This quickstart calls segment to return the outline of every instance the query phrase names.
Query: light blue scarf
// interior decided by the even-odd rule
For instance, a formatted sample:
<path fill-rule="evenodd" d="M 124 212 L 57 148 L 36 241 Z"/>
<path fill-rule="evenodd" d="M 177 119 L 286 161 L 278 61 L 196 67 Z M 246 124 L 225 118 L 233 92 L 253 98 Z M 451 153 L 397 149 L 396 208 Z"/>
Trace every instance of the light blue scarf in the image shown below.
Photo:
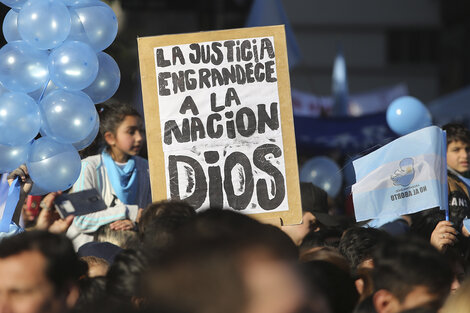
<path fill-rule="evenodd" d="M 134 157 L 129 158 L 124 168 L 120 168 L 114 161 L 110 155 L 106 151 L 102 151 L 102 156 L 107 172 L 109 179 L 118 199 L 125 204 L 137 204 L 137 192 L 138 188 L 137 171 Z"/>

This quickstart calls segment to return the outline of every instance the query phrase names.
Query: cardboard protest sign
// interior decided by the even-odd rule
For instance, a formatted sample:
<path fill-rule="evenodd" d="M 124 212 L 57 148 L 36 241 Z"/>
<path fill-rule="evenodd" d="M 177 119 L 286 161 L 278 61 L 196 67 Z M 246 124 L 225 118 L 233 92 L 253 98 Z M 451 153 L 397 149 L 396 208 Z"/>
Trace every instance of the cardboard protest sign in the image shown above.
<path fill-rule="evenodd" d="M 287 224 L 300 223 L 302 214 L 300 200 L 299 185 L 284 27 L 280 26 L 263 27 L 139 38 L 138 44 L 153 200 L 178 199 L 187 201 L 197 209 L 211 207 L 230 208 L 263 220 L 275 221 Z"/>

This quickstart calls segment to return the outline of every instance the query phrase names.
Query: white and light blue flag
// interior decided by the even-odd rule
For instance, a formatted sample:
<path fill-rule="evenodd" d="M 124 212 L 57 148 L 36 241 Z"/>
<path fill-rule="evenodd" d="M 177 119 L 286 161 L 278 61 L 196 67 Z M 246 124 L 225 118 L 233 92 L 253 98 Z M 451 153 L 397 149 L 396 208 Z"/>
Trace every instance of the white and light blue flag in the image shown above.
<path fill-rule="evenodd" d="M 438 206 L 445 210 L 447 203 L 446 145 L 445 132 L 435 126 L 431 126 L 400 137 L 379 149 L 353 162 L 357 183 L 352 186 L 353 200 L 355 210 L 356 220 L 361 221 L 369 219 L 395 217 L 405 214 L 413 213 Z"/>
<path fill-rule="evenodd" d="M 0 174 L 0 221 L 3 216 L 4 211 L 8 194 L 9 186 L 7 179 L 8 172 L 3 174 Z"/>
<path fill-rule="evenodd" d="M 22 228 L 17 226 L 12 220 L 13 215 L 17 204 L 19 199 L 20 191 L 20 184 L 17 178 L 12 185 L 13 186 L 9 186 L 7 179 L 8 172 L 0 175 L 0 240 L 6 237 L 11 236 L 24 231 Z"/>

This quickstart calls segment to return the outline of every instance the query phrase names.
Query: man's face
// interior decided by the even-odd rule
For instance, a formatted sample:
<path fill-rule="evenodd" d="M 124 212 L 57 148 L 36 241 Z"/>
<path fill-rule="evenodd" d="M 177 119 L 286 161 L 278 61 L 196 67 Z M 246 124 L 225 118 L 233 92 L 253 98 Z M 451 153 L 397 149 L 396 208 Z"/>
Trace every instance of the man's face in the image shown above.
<path fill-rule="evenodd" d="M 470 147 L 468 144 L 461 141 L 453 141 L 448 144 L 447 150 L 447 165 L 451 168 L 460 173 L 467 172 L 470 168 L 469 164 L 470 158 Z"/>
<path fill-rule="evenodd" d="M 0 313 L 59 313 L 65 311 L 65 301 L 55 294 L 53 285 L 48 279 L 45 274 L 46 260 L 39 251 L 24 251 L 22 253 L 5 258 L 0 258 Z"/>

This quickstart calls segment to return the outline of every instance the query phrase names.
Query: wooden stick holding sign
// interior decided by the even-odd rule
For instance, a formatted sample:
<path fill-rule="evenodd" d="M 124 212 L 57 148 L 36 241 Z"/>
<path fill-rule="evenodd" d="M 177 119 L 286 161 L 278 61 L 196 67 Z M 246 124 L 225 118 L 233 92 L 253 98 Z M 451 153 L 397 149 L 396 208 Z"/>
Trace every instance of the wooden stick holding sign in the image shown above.
<path fill-rule="evenodd" d="M 178 199 L 187 201 L 197 209 L 211 207 L 232 209 L 265 221 L 277 221 L 286 225 L 301 223 L 301 209 L 298 174 L 284 26 L 271 26 L 220 31 L 138 38 L 138 44 L 153 200 Z"/>

